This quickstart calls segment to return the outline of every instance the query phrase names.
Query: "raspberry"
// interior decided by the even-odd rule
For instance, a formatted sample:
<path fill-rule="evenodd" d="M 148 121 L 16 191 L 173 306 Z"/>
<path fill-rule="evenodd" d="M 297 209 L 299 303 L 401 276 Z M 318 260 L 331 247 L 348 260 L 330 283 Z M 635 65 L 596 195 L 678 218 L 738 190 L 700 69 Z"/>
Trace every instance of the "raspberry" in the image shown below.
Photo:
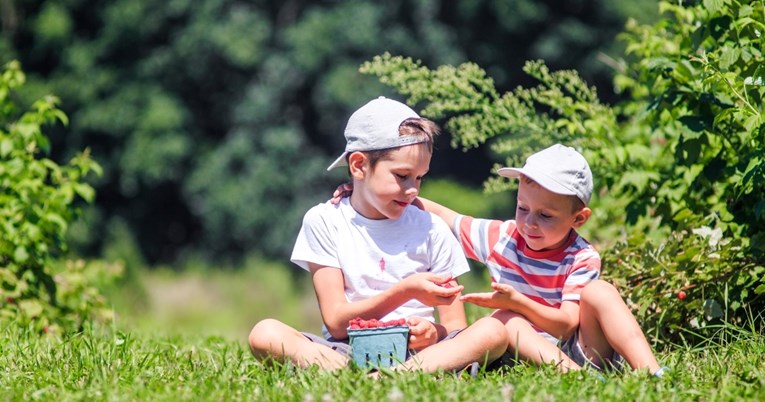
<path fill-rule="evenodd" d="M 355 329 L 378 328 L 382 328 L 396 326 L 402 326 L 406 325 L 406 319 L 403 318 L 395 320 L 383 321 L 376 319 L 365 320 L 357 316 L 356 318 L 349 320 L 349 324 L 348 329 Z"/>

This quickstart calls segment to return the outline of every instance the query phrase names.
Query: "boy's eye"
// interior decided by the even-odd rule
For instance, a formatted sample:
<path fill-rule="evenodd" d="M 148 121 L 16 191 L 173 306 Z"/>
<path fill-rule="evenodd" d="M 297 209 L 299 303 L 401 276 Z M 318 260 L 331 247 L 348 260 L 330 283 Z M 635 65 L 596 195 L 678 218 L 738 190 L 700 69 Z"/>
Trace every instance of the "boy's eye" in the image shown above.
<path fill-rule="evenodd" d="M 521 206 L 517 206 L 517 209 L 524 212 L 528 211 L 529 210 L 525 207 Z"/>
<path fill-rule="evenodd" d="M 405 180 L 407 177 L 407 175 L 397 174 L 395 174 L 396 177 L 402 180 Z"/>
<path fill-rule="evenodd" d="M 553 216 L 546 214 L 542 213 L 539 215 L 543 218 L 548 219 L 552 217 Z"/>

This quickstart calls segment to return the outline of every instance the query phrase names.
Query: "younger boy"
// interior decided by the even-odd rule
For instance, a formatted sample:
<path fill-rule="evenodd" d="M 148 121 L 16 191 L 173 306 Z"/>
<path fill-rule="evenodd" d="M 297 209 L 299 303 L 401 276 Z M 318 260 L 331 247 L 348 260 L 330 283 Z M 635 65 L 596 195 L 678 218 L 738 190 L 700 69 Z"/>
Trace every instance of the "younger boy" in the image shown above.
<path fill-rule="evenodd" d="M 505 323 L 509 337 L 509 352 L 535 363 L 555 362 L 562 371 L 581 368 L 585 363 L 599 369 L 620 365 L 623 357 L 633 369 L 647 369 L 656 376 L 663 373 L 640 327 L 616 289 L 608 283 L 598 279 L 600 270 L 600 257 L 597 251 L 575 231 L 592 216 L 588 206 L 592 191 L 592 174 L 585 158 L 572 148 L 557 144 L 530 156 L 522 168 L 502 168 L 497 171 L 502 176 L 519 179 L 515 220 L 505 221 L 478 219 L 462 215 L 429 200 L 419 198 L 425 210 L 435 213 L 448 223 L 460 241 L 468 257 L 486 264 L 491 273 L 493 293 L 477 293 L 462 295 L 461 300 L 497 310 L 492 315 Z"/>
<path fill-rule="evenodd" d="M 303 333 L 276 320 L 266 319 L 255 325 L 248 338 L 251 351 L 258 358 L 292 362 L 303 368 L 314 364 L 332 370 L 346 366 L 349 361 L 348 322 L 355 317 L 385 321 L 406 318 L 410 329 L 409 347 L 417 353 L 395 369 L 420 369 L 427 372 L 462 369 L 473 362 L 490 362 L 503 355 L 507 346 L 507 333 L 500 321 L 492 317 L 485 317 L 467 328 L 464 307 L 458 297 L 463 288 L 453 279 L 468 270 L 467 262 L 459 245 L 444 222 L 434 215 L 409 205 L 416 199 L 422 178 L 429 170 L 433 140 L 438 131 L 436 124 L 420 117 L 404 104 L 382 97 L 371 101 L 359 109 L 350 117 L 345 130 L 346 150 L 328 169 L 347 164 L 356 191 L 349 197 L 335 204 L 329 202 L 312 207 L 306 214 L 290 260 L 310 272 L 324 324 L 324 337 Z M 434 323 L 434 305 L 438 310 L 440 324 Z"/>

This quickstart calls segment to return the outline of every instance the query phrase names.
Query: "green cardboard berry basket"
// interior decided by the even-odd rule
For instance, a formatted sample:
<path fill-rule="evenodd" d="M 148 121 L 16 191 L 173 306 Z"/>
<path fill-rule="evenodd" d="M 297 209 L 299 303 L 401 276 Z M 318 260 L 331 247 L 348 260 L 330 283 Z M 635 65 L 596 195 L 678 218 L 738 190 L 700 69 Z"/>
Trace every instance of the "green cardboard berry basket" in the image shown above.
<path fill-rule="evenodd" d="M 353 329 L 347 329 L 349 337 L 353 362 L 359 367 L 364 368 L 390 367 L 398 364 L 404 362 L 406 358 L 409 330 L 409 326 L 389 326 L 391 327 L 375 328 Z"/>

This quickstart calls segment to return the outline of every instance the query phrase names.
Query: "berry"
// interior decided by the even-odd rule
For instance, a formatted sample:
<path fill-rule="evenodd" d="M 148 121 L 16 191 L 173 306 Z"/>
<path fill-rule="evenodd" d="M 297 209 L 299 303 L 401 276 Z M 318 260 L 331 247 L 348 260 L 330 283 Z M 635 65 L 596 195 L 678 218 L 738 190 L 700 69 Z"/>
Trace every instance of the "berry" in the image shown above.
<path fill-rule="evenodd" d="M 372 328 L 382 328 L 396 326 L 402 326 L 406 325 L 406 319 L 402 318 L 396 320 L 382 321 L 375 319 L 365 320 L 359 317 L 357 317 L 349 321 L 348 329 L 354 330 Z"/>
<path fill-rule="evenodd" d="M 685 291 L 681 291 L 677 294 L 677 298 L 680 300 L 684 300 L 686 297 L 686 293 Z"/>

